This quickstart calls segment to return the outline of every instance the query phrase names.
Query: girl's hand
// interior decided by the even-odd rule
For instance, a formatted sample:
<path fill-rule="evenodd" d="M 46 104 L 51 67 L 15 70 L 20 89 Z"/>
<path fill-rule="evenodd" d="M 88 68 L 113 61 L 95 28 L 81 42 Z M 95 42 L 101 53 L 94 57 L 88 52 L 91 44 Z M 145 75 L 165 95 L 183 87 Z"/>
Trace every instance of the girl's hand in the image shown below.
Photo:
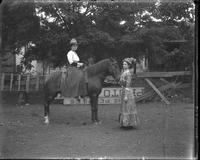
<path fill-rule="evenodd" d="M 83 63 L 77 63 L 77 67 L 80 67 L 84 65 Z"/>

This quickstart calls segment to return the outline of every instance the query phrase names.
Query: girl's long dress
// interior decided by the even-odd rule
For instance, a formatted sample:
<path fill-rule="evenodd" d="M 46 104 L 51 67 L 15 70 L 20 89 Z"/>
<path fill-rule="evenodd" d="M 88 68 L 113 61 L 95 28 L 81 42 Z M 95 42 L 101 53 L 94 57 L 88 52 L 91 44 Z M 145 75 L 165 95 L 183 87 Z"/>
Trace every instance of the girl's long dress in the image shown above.
<path fill-rule="evenodd" d="M 121 127 L 137 127 L 139 122 L 138 116 L 137 113 L 135 98 L 133 91 L 133 88 L 132 90 L 131 85 L 132 75 L 129 70 L 122 72 L 122 74 L 120 80 L 120 82 L 122 86 L 121 106 L 120 110 L 119 121 Z"/>
<path fill-rule="evenodd" d="M 69 66 L 66 70 L 66 73 L 63 74 L 65 74 L 61 80 L 61 92 L 64 97 L 69 97 L 86 96 L 87 94 L 86 79 L 84 73 L 84 71 L 73 66 Z"/>

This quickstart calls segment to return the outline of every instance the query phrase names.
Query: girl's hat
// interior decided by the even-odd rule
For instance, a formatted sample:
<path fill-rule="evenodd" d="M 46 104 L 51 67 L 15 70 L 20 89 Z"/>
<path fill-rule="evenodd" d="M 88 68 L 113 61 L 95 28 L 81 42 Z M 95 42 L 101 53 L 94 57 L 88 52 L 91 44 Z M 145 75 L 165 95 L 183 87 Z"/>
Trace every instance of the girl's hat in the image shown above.
<path fill-rule="evenodd" d="M 70 42 L 70 45 L 76 44 L 77 45 L 78 44 L 76 39 L 74 38 L 72 38 Z"/>

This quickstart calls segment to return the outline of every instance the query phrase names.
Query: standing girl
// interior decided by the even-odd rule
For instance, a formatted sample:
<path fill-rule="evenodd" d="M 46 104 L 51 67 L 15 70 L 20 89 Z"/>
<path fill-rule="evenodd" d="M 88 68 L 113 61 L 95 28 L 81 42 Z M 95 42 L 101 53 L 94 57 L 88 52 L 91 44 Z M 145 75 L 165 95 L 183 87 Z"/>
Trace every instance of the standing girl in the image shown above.
<path fill-rule="evenodd" d="M 131 87 L 132 81 L 134 78 L 133 70 L 132 67 L 135 61 L 135 59 L 133 58 L 125 58 L 123 61 L 123 68 L 122 73 L 120 79 L 120 84 L 122 87 L 121 107 L 120 110 L 119 119 L 120 127 L 135 127 L 137 126 L 139 121 L 137 113 L 135 98 L 133 91 L 133 90 Z"/>

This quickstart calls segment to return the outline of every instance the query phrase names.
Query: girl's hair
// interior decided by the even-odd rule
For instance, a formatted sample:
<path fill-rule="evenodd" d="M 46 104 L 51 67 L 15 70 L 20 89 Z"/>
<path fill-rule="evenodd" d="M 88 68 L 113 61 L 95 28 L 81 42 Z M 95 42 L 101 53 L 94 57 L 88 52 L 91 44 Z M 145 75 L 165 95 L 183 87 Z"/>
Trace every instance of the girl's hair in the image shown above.
<path fill-rule="evenodd" d="M 125 62 L 128 66 L 129 69 L 133 67 L 133 64 L 128 62 L 125 60 L 122 61 Z"/>

